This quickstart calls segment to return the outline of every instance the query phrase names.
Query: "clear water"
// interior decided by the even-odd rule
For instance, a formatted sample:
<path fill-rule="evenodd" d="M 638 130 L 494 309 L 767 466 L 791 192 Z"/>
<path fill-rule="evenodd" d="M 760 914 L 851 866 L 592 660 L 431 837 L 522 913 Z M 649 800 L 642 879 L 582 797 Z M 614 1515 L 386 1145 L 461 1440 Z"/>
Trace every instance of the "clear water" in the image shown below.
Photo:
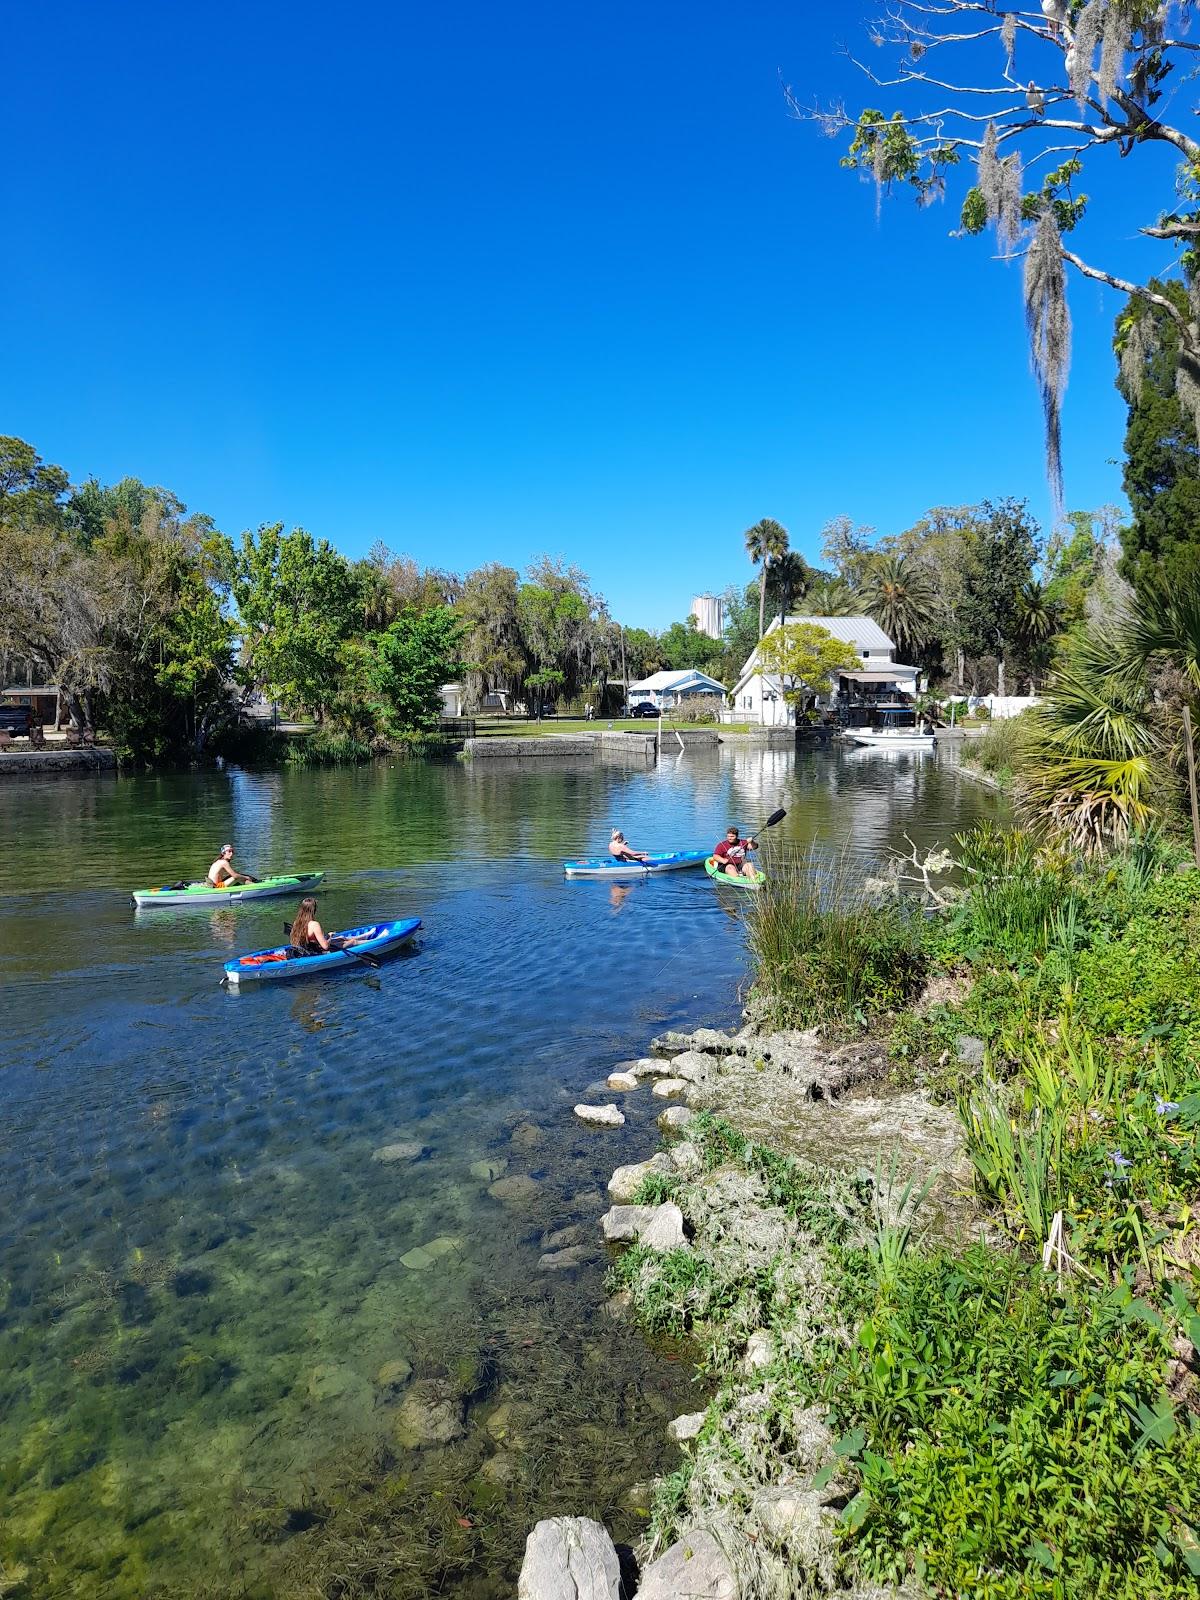
<path fill-rule="evenodd" d="M 663 1026 L 732 1022 L 744 973 L 740 898 L 693 871 L 626 885 L 563 881 L 561 858 L 602 851 L 611 825 L 650 849 L 712 844 L 730 818 L 751 829 L 780 804 L 790 811 L 771 848 L 848 839 L 868 854 L 910 835 L 931 843 L 995 809 L 994 797 L 927 757 L 876 753 L 732 751 L 727 747 L 650 767 L 410 763 L 335 771 L 7 781 L 0 787 L 0 1093 L 0 1593 L 35 1596 L 511 1595 L 527 1528 L 538 1515 L 591 1511 L 628 1540 L 638 1532 L 625 1489 L 671 1463 L 664 1422 L 696 1401 L 677 1351 L 652 1352 L 602 1310 L 604 1257 L 595 1240 L 611 1167 L 649 1154 L 657 1139 L 649 1094 L 630 1096 L 623 1130 L 586 1130 L 570 1108 Z M 128 891 L 202 872 L 227 837 L 247 871 L 325 868 L 320 910 L 327 929 L 397 914 L 424 919 L 418 945 L 382 970 L 232 994 L 217 984 L 224 958 L 277 940 L 289 901 L 216 911 L 133 911 Z M 406 1390 L 378 1375 L 397 1361 L 465 1396 L 466 1434 L 443 1448 L 405 1448 L 395 1429 Z M 545 1236 L 576 1226 L 585 1251 L 573 1270 L 539 1270 Z M 471 1164 L 486 1160 L 537 1185 L 518 1198 L 496 1199 Z M 400 1140 L 428 1147 L 421 1161 L 382 1163 L 372 1152 Z M 454 1243 L 414 1270 L 401 1258 L 435 1239 Z"/>

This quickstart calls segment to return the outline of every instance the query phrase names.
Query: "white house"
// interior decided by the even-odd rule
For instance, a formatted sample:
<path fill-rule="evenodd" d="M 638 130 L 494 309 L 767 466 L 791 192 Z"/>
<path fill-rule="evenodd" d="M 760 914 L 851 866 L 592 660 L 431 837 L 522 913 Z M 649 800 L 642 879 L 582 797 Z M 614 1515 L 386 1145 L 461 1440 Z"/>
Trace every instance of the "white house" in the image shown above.
<path fill-rule="evenodd" d="M 632 705 L 642 702 L 651 702 L 661 711 L 678 705 L 682 700 L 698 696 L 713 696 L 716 703 L 722 700 L 726 691 L 720 682 L 697 669 L 689 669 L 678 671 L 659 671 L 641 681 L 629 684 L 628 703 Z"/>
<path fill-rule="evenodd" d="M 848 720 L 857 723 L 872 721 L 870 711 L 902 696 L 911 696 L 917 691 L 918 667 L 894 662 L 894 644 L 873 619 L 865 616 L 838 617 L 791 615 L 786 618 L 787 624 L 808 623 L 817 625 L 855 652 L 862 665 L 836 671 L 833 690 L 820 696 L 818 704 L 824 708 L 846 710 Z M 795 708 L 784 699 L 784 683 L 777 673 L 759 672 L 759 645 L 744 666 L 733 692 L 733 719 L 765 725 L 789 725 L 795 722 Z M 779 618 L 773 619 L 766 631 L 766 638 L 780 626 Z"/>

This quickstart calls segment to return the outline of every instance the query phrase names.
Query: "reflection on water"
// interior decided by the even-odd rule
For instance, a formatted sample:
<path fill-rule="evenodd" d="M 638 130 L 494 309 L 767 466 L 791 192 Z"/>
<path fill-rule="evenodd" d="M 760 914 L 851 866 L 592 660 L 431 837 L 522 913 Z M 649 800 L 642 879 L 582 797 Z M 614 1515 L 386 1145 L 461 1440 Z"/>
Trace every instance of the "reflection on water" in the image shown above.
<path fill-rule="evenodd" d="M 649 769 L 409 763 L 344 771 L 9 783 L 0 788 L 0 831 L 20 844 L 3 862 L 0 978 L 6 998 L 0 1151 L 0 1449 L 4 1499 L 0 1559 L 31 1596 L 284 1595 L 365 1593 L 385 1573 L 389 1594 L 511 1595 L 526 1528 L 538 1515 L 591 1510 L 626 1538 L 638 1532 L 624 1490 L 672 1461 L 664 1421 L 690 1404 L 685 1366 L 615 1330 L 601 1310 L 604 1261 L 596 1239 L 607 1173 L 653 1148 L 655 1103 L 632 1094 L 623 1130 L 585 1130 L 570 1107 L 661 1027 L 733 1020 L 742 969 L 741 909 L 697 871 L 617 884 L 563 881 L 561 858 L 602 851 L 613 825 L 647 849 L 713 844 L 729 820 L 750 832 L 781 804 L 788 819 L 764 838 L 765 860 L 814 842 L 876 853 L 907 830 L 920 844 L 943 840 L 997 802 L 936 762 L 725 748 Z M 321 866 L 327 926 L 415 914 L 425 921 L 419 945 L 381 970 L 233 995 L 217 986 L 227 953 L 274 943 L 289 901 L 233 909 L 132 912 L 130 889 L 201 872 L 227 837 L 253 872 Z"/>

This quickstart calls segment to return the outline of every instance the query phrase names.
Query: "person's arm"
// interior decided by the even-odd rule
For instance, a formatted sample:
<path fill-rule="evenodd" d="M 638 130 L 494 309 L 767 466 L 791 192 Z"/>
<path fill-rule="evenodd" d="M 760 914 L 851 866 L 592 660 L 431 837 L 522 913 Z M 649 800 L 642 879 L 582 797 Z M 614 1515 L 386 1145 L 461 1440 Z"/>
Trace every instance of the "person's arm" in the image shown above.
<path fill-rule="evenodd" d="M 327 952 L 332 948 L 318 921 L 314 920 L 309 921 L 308 934 L 310 940 L 316 943 L 321 951 Z"/>

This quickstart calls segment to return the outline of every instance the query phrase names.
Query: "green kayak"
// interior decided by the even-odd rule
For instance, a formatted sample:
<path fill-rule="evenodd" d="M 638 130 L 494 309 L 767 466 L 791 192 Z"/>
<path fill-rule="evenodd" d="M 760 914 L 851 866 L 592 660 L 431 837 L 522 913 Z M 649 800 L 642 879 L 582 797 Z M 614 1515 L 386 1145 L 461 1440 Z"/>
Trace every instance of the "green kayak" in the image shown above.
<path fill-rule="evenodd" d="M 224 906 L 279 896 L 307 894 L 324 879 L 324 872 L 307 873 L 265 878 L 254 882 L 216 889 L 204 881 L 192 883 L 176 883 L 134 892 L 131 900 L 136 907 Z"/>
<path fill-rule="evenodd" d="M 753 877 L 729 874 L 719 867 L 715 858 L 710 856 L 704 862 L 706 874 L 715 882 L 744 889 L 758 889 L 766 880 L 766 874 L 760 870 L 756 870 Z"/>

